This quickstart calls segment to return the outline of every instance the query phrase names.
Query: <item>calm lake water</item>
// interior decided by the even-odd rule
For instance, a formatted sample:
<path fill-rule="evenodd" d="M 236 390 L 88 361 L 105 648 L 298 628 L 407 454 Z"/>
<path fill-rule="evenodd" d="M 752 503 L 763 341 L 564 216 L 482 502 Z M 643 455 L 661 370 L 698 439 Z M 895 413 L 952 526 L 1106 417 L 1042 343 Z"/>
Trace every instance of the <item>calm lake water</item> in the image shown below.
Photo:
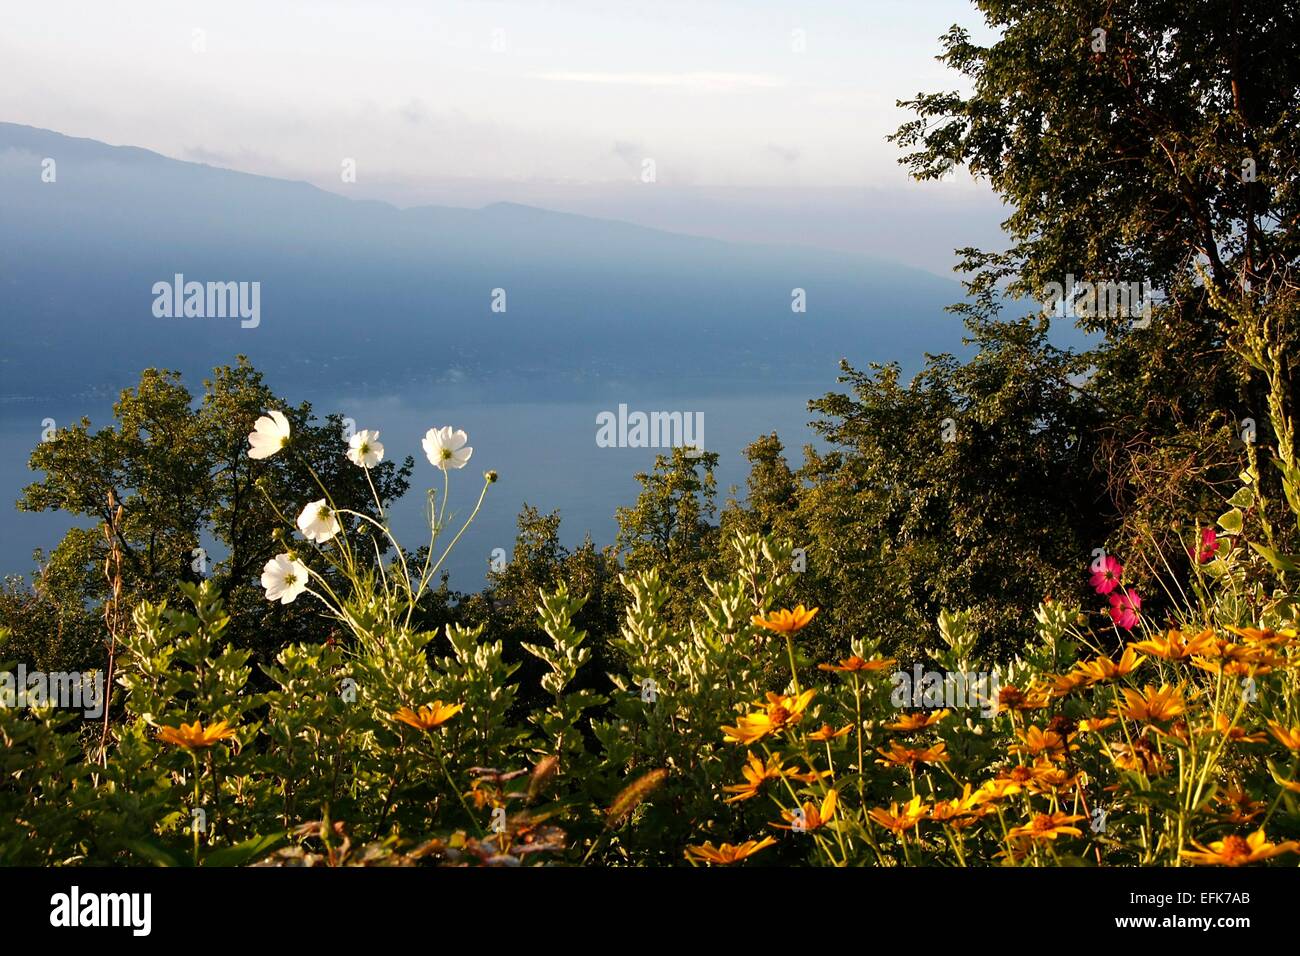
<path fill-rule="evenodd" d="M 380 429 L 387 458 L 399 460 L 409 454 L 417 460 L 410 493 L 391 510 L 392 525 L 399 539 L 410 548 L 428 540 L 423 515 L 425 487 L 442 488 L 441 474 L 426 461 L 419 443 L 429 427 L 449 425 L 467 430 L 474 453 L 468 467 L 453 473 L 449 508 L 464 518 L 472 510 L 485 470 L 494 469 L 500 474 L 471 529 L 465 533 L 447 564 L 453 588 L 464 591 L 480 589 L 493 549 L 513 550 L 517 514 L 525 502 L 545 512 L 561 510 L 561 538 L 567 546 L 578 545 L 588 530 L 598 545 L 612 544 L 617 528 L 614 509 L 634 503 L 639 487 L 633 475 L 652 468 L 657 449 L 598 446 L 597 416 L 625 402 L 630 411 L 677 411 L 703 414 L 704 447 L 722 455 L 717 475 L 720 506 L 733 484 L 743 489 L 747 472 L 741 450 L 761 434 L 778 431 L 794 467 L 802 460 L 802 447 L 813 440 L 806 401 L 826 389 L 803 388 L 704 398 L 625 395 L 614 402 L 605 397 L 584 401 L 497 403 L 426 398 L 417 390 L 393 397 L 339 397 L 331 402 L 312 396 L 318 415 L 334 410 L 354 419 L 358 428 Z M 12 506 L 23 486 L 41 477 L 26 465 L 47 416 L 61 426 L 86 414 L 97 428 L 109 421 L 110 403 L 85 402 L 64 408 L 44 401 L 38 405 L 12 404 L 0 409 L 0 574 L 29 574 L 33 548 L 52 548 L 74 521 L 62 513 L 22 514 Z"/>

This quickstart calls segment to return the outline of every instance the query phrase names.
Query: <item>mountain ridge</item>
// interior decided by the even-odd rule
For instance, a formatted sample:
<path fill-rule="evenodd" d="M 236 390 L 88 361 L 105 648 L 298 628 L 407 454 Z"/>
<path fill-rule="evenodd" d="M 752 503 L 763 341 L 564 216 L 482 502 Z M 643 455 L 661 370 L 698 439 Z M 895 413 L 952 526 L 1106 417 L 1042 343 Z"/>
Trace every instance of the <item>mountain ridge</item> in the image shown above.
<path fill-rule="evenodd" d="M 14 252 L 0 264 L 5 321 L 26 323 L 28 331 L 0 362 L 0 398 L 122 388 L 147 364 L 201 372 L 246 353 L 276 380 L 301 382 L 342 373 L 354 388 L 399 381 L 492 391 L 503 387 L 520 396 L 616 389 L 635 383 L 671 388 L 676 380 L 713 381 L 723 388 L 761 385 L 777 374 L 788 380 L 833 382 L 840 356 L 918 364 L 923 353 L 961 349 L 961 326 L 942 310 L 961 295 L 958 284 L 909 267 L 849 252 L 732 242 L 508 202 L 474 208 L 427 205 L 403 208 L 378 200 L 352 199 L 297 180 L 278 179 L 17 124 L 0 123 L 0 240 Z M 158 318 L 149 289 L 178 275 L 196 281 L 259 283 L 262 314 L 254 329 L 220 318 Z M 42 182 L 40 158 L 56 160 L 54 182 Z"/>

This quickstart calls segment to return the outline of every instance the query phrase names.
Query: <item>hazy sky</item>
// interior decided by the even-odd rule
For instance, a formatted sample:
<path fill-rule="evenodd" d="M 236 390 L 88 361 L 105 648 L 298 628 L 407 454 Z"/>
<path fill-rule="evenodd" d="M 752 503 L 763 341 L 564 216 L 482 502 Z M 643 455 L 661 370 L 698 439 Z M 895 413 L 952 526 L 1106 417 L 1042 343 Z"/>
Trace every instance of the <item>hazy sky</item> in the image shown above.
<path fill-rule="evenodd" d="M 8 3 L 0 36 L 0 118 L 250 172 L 302 179 L 345 194 L 411 205 L 422 203 L 474 206 L 507 199 L 723 237 L 813 243 L 887 254 L 943 271 L 953 247 L 995 236 L 999 210 L 984 187 L 959 178 L 944 184 L 909 184 L 886 137 L 906 115 L 893 104 L 917 92 L 960 87 L 960 79 L 933 60 L 940 35 L 955 21 L 986 35 L 967 0 L 606 0 L 434 2 L 311 0 L 307 2 L 41 0 L 39 4 Z M 356 183 L 340 178 L 345 157 L 356 162 Z M 641 181 L 646 159 L 654 160 L 655 183 Z"/>

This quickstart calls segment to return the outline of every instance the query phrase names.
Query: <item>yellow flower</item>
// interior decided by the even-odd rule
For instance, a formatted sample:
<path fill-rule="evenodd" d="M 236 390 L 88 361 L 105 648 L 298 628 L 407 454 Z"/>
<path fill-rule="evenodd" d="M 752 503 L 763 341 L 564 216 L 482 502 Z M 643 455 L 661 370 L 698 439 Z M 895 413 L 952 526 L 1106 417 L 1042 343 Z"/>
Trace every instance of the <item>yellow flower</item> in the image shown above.
<path fill-rule="evenodd" d="M 1269 721 L 1269 728 L 1274 737 L 1287 749 L 1300 752 L 1300 725 L 1288 729 L 1276 721 Z"/>
<path fill-rule="evenodd" d="M 895 658 L 876 658 L 869 661 L 856 655 L 841 660 L 838 664 L 819 664 L 818 668 L 825 671 L 846 672 L 880 671 L 894 667 L 897 662 Z"/>
<path fill-rule="evenodd" d="M 1053 697 L 1063 697 L 1089 682 L 1088 676 L 1075 670 L 1063 675 L 1045 675 L 1050 684 L 1050 692 Z"/>
<path fill-rule="evenodd" d="M 1186 709 L 1180 688 L 1165 684 L 1157 690 L 1151 685 L 1147 685 L 1142 693 L 1129 689 L 1120 690 L 1125 702 L 1116 712 L 1122 717 L 1129 720 L 1155 722 L 1170 720 L 1182 714 Z"/>
<path fill-rule="evenodd" d="M 1258 743 L 1267 740 L 1267 735 L 1262 732 L 1251 734 L 1244 729 L 1232 723 L 1230 718 L 1224 713 L 1220 712 L 1215 714 L 1215 727 L 1218 732 L 1229 739 L 1246 743 Z"/>
<path fill-rule="evenodd" d="M 958 801 L 941 800 L 935 802 L 927 811 L 928 817 L 937 822 L 949 823 L 956 818 L 960 816 L 962 812 L 958 805 Z"/>
<path fill-rule="evenodd" d="M 724 802 L 729 803 L 755 798 L 764 784 L 769 780 L 777 780 L 789 775 L 783 765 L 782 758 L 778 755 L 770 757 L 766 764 L 749 750 L 746 765 L 741 769 L 746 782 L 741 784 L 725 786 L 724 791 L 735 794 L 734 796 L 726 798 Z"/>
<path fill-rule="evenodd" d="M 1200 669 L 1216 674 L 1223 674 L 1236 677 L 1247 677 L 1269 673 L 1274 667 L 1284 665 L 1286 661 L 1268 653 L 1266 646 L 1259 646 L 1219 642 L 1212 656 L 1197 656 L 1192 659 L 1192 664 Z"/>
<path fill-rule="evenodd" d="M 750 745 L 760 740 L 775 729 L 773 723 L 765 711 L 759 711 L 738 717 L 735 726 L 722 726 L 725 742 L 734 742 Z"/>
<path fill-rule="evenodd" d="M 1245 639 L 1248 643 L 1280 646 L 1286 644 L 1295 639 L 1297 632 L 1293 629 L 1285 629 L 1281 631 L 1275 631 L 1271 629 L 1241 628 L 1229 625 L 1228 630 Z"/>
<path fill-rule="evenodd" d="M 1080 732 L 1097 732 L 1115 724 L 1117 719 L 1113 717 L 1096 717 L 1080 719 L 1078 727 Z"/>
<path fill-rule="evenodd" d="M 781 730 L 800 721 L 815 692 L 812 688 L 796 696 L 767 692 L 767 703 L 759 702 L 755 706 L 765 707 L 764 711 L 755 711 L 739 717 L 735 726 L 723 726 L 724 740 L 728 742 L 738 742 L 748 745 L 756 742 L 768 734 Z"/>
<path fill-rule="evenodd" d="M 937 723 L 950 714 L 950 710 L 944 709 L 931 712 L 916 711 L 903 715 L 899 721 L 885 725 L 888 729 L 903 732 L 912 732 L 927 728 Z"/>
<path fill-rule="evenodd" d="M 755 706 L 765 706 L 767 714 L 777 729 L 799 722 L 802 718 L 810 701 L 816 693 L 813 688 L 796 695 L 781 695 L 771 692 L 766 693 L 766 702 L 758 702 Z"/>
<path fill-rule="evenodd" d="M 1010 752 L 1027 756 L 1037 756 L 1043 753 L 1053 759 L 1065 759 L 1066 750 L 1077 750 L 1079 745 L 1069 742 L 1068 738 L 1051 729 L 1043 730 L 1036 726 L 1030 726 L 1026 733 L 1016 733 L 1023 743 L 1013 745 L 1008 748 Z"/>
<path fill-rule="evenodd" d="M 1037 813 L 1028 824 L 1011 829 L 1008 834 L 1009 839 L 1021 837 L 1037 840 L 1055 840 L 1061 835 L 1081 836 L 1081 831 L 1072 824 L 1086 818 L 1082 815 L 1069 815 L 1062 812 L 1056 812 L 1051 814 Z"/>
<path fill-rule="evenodd" d="M 1194 864 L 1236 866 L 1258 862 L 1283 853 L 1300 852 L 1300 843 L 1289 841 L 1276 845 L 1267 842 L 1264 830 L 1260 829 L 1244 838 L 1235 834 L 1227 836 L 1223 840 L 1211 842 L 1208 847 L 1191 840 L 1197 851 L 1183 850 L 1181 856 Z"/>
<path fill-rule="evenodd" d="M 1084 676 L 1089 684 L 1105 682 L 1127 675 L 1137 668 L 1146 658 L 1135 651 L 1132 645 L 1126 647 L 1118 663 L 1114 662 L 1109 656 L 1100 656 L 1091 661 L 1082 662 L 1077 665 L 1074 671 Z"/>
<path fill-rule="evenodd" d="M 954 799 L 936 801 L 927 814 L 931 820 L 944 823 L 957 829 L 961 829 L 974 823 L 981 817 L 992 811 L 981 791 L 972 791 L 971 783 L 965 783 L 962 796 Z"/>
<path fill-rule="evenodd" d="M 432 704 L 419 706 L 418 712 L 404 706 L 392 715 L 392 719 L 399 721 L 419 730 L 428 730 L 438 727 L 463 709 L 463 704 L 445 704 L 440 700 L 436 700 Z"/>
<path fill-rule="evenodd" d="M 1189 639 L 1179 630 L 1170 630 L 1165 636 L 1131 643 L 1129 647 L 1154 657 L 1170 661 L 1185 660 L 1195 655 L 1207 654 L 1215 645 L 1216 638 L 1212 631 L 1206 630 Z"/>
<path fill-rule="evenodd" d="M 810 768 L 807 772 L 801 773 L 792 772 L 788 774 L 789 778 L 808 785 L 812 784 L 822 779 L 833 776 L 832 770 L 818 771 Z"/>
<path fill-rule="evenodd" d="M 949 759 L 949 755 L 945 752 L 947 744 L 940 742 L 928 748 L 904 748 L 895 740 L 887 752 L 883 747 L 876 750 L 886 759 L 879 759 L 875 762 L 883 766 L 898 766 L 913 767 L 918 763 L 932 764 L 937 763 L 946 763 Z"/>
<path fill-rule="evenodd" d="M 852 724 L 836 729 L 830 725 L 824 723 L 820 729 L 809 734 L 809 739 L 821 742 L 830 740 L 845 736 L 849 733 L 853 726 Z"/>
<path fill-rule="evenodd" d="M 1071 774 L 1065 770 L 1057 767 L 1046 757 L 1040 757 L 1030 769 L 1032 777 L 1028 784 L 1030 791 L 1036 793 L 1054 793 L 1061 790 L 1073 787 L 1079 778 L 1079 774 Z"/>
<path fill-rule="evenodd" d="M 472 801 L 476 809 L 482 809 L 487 806 L 500 806 L 499 798 L 485 788 L 488 782 L 487 778 L 480 778 L 473 781 L 470 788 L 464 795 Z"/>
<path fill-rule="evenodd" d="M 796 830 L 811 832 L 820 828 L 833 820 L 837 805 L 837 791 L 830 789 L 820 806 L 812 802 L 804 802 L 799 811 L 782 810 L 782 817 L 786 821 L 784 824 L 774 823 L 770 825 L 779 829 Z"/>
<path fill-rule="evenodd" d="M 1006 777 L 998 777 L 983 784 L 976 793 L 976 797 L 981 805 L 987 803 L 1020 793 L 1022 789 L 1022 782 Z"/>
<path fill-rule="evenodd" d="M 1036 686 L 1031 686 L 1027 691 L 1022 691 L 1013 685 L 1005 685 L 998 690 L 998 712 L 1013 711 L 1021 711 L 1033 709 L 1041 709 L 1047 706 L 1049 699 L 1047 693 Z"/>
<path fill-rule="evenodd" d="M 1218 817 L 1225 822 L 1240 826 L 1248 825 L 1267 808 L 1267 802 L 1254 800 L 1238 785 L 1234 785 L 1216 797 L 1216 804 L 1224 808 Z"/>
<path fill-rule="evenodd" d="M 1282 659 L 1270 653 L 1267 645 L 1261 646 L 1249 643 L 1229 643 L 1222 646 L 1220 656 L 1235 661 L 1271 666 L 1278 666 L 1284 663 Z"/>
<path fill-rule="evenodd" d="M 1017 764 L 1004 769 L 998 773 L 998 778 L 1010 780 L 1017 783 L 1023 783 L 1032 779 L 1033 771 L 1031 767 Z"/>
<path fill-rule="evenodd" d="M 766 619 L 760 615 L 754 615 L 751 619 L 753 625 L 787 635 L 792 634 L 800 630 L 810 622 L 818 612 L 819 608 L 808 610 L 800 603 L 794 610 L 781 610 L 771 613 Z"/>
<path fill-rule="evenodd" d="M 158 736 L 161 741 L 192 750 L 207 748 L 222 740 L 235 737 L 236 733 L 225 720 L 218 721 L 205 729 L 199 720 L 191 724 L 182 723 L 179 728 L 160 727 Z"/>
<path fill-rule="evenodd" d="M 709 841 L 699 846 L 689 846 L 685 852 L 687 861 L 721 865 L 730 865 L 741 861 L 766 848 L 775 844 L 775 840 L 769 836 L 757 841 L 752 840 L 736 845 L 724 843 L 716 847 Z"/>
<path fill-rule="evenodd" d="M 927 817 L 928 809 L 923 805 L 920 796 L 915 796 L 900 809 L 896 802 L 892 802 L 888 810 L 880 808 L 872 809 L 868 814 L 871 819 L 884 828 L 900 834 L 915 827 L 919 822 Z"/>

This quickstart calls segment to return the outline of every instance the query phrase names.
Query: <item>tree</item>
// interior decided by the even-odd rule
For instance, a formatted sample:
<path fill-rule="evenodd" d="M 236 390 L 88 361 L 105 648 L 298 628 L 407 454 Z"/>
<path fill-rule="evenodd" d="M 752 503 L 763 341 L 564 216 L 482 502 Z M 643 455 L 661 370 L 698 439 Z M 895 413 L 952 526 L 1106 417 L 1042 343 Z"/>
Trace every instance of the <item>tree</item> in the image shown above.
<path fill-rule="evenodd" d="M 306 503 L 322 496 L 313 471 L 338 505 L 378 517 L 365 473 L 345 458 L 342 419 L 334 414 L 317 423 L 308 402 L 292 408 L 276 397 L 243 356 L 235 366 L 216 368 L 197 406 L 178 373 L 147 368 L 136 387 L 124 390 L 114 406 L 115 424 L 95 430 L 85 418 L 34 449 L 29 465 L 46 476 L 25 489 L 17 507 L 28 511 L 61 510 L 94 522 L 71 530 L 49 555 L 37 577 L 33 597 L 58 608 L 57 615 L 77 622 L 79 637 L 74 643 L 34 629 L 22 621 L 5 620 L 21 638 L 23 653 L 72 668 L 102 663 L 100 614 L 110 590 L 103 571 L 109 548 L 102 528 L 108 524 L 121 555 L 122 601 L 127 611 L 141 600 L 179 599 L 178 583 L 188 578 L 213 578 L 232 617 L 231 640 L 265 657 L 289 641 L 325 638 L 330 628 L 305 602 L 286 606 L 266 602 L 258 581 L 263 565 L 288 542 L 296 515 L 278 515 L 270 501 Z M 259 462 L 247 457 L 247 437 L 257 418 L 273 407 L 283 410 L 291 423 L 292 442 L 284 452 Z M 380 499 L 386 504 L 406 492 L 413 463 L 409 458 L 403 463 L 384 462 L 370 472 Z M 0 607 L 8 616 L 21 608 L 21 588 Z M 121 521 L 112 520 L 120 503 Z"/>
<path fill-rule="evenodd" d="M 1257 335 L 1258 316 L 1295 291 L 1300 237 L 1300 164 L 1300 3 L 1209 0 L 1140 2 L 980 0 L 975 4 L 998 37 L 985 47 L 955 25 L 944 38 L 940 60 L 969 78 L 971 93 L 924 93 L 902 104 L 917 114 L 891 138 L 912 151 L 902 160 L 917 179 L 933 179 L 960 165 L 989 182 L 1013 210 L 1004 225 L 1012 244 L 1004 251 L 960 250 L 974 300 L 964 308 L 988 313 L 1004 282 L 1010 294 L 1044 296 L 1049 283 L 1150 281 L 1158 299 L 1147 328 L 1127 310 L 1090 310 L 1080 324 L 1105 336 L 1089 357 L 1093 370 L 1088 390 L 1109 418 L 1103 482 L 1124 514 L 1120 534 L 1128 548 L 1162 548 L 1155 537 L 1165 514 L 1213 515 L 1214 500 L 1205 487 L 1228 481 L 1256 449 L 1230 445 L 1244 417 L 1258 422 L 1260 447 L 1277 445 L 1265 425 L 1268 389 L 1260 372 L 1241 359 L 1242 341 Z M 1295 328 L 1287 326 L 1275 336 L 1278 352 L 1294 356 Z M 1284 406 L 1294 407 L 1294 358 L 1286 358 Z M 1274 471 L 1260 470 L 1271 500 L 1280 501 Z M 1150 481 L 1153 474 L 1174 475 L 1174 481 Z"/>
<path fill-rule="evenodd" d="M 1084 463 L 1095 450 L 1096 409 L 1073 384 L 1082 360 L 1047 343 L 1045 323 L 971 323 L 975 354 L 965 365 L 950 355 L 931 356 L 922 372 L 904 385 L 898 365 L 876 365 L 864 373 L 845 363 L 841 380 L 851 387 L 809 403 L 822 416 L 813 426 L 831 447 L 823 453 L 809 447 L 798 475 L 791 474 L 771 436 L 750 445 L 749 497 L 724 515 L 723 529 L 775 532 L 806 551 L 797 598 L 821 608 L 818 650 L 824 657 L 846 651 L 851 638 L 883 636 L 894 653 L 913 658 L 926 656 L 933 623 L 941 608 L 968 608 L 990 651 L 1009 651 L 1033 627 L 1032 612 L 1043 596 L 1078 597 L 1089 542 L 1105 535 L 1109 512 Z"/>
<path fill-rule="evenodd" d="M 789 530 L 789 518 L 797 512 L 801 488 L 784 455 L 784 447 L 777 434 L 773 432 L 757 439 L 743 450 L 750 467 L 747 479 L 747 495 L 744 500 L 730 499 L 722 516 L 721 527 L 724 539 L 734 533 L 780 534 Z"/>
<path fill-rule="evenodd" d="M 670 614 L 687 613 L 704 593 L 704 575 L 720 576 L 718 528 L 710 523 L 715 513 L 716 482 L 714 474 L 720 456 L 714 452 L 691 453 L 690 448 L 674 447 L 670 455 L 657 455 L 653 470 L 634 475 L 642 488 L 634 507 L 617 509 L 618 528 L 617 547 L 628 570 L 634 572 L 658 567 L 671 595 L 669 607 Z"/>

